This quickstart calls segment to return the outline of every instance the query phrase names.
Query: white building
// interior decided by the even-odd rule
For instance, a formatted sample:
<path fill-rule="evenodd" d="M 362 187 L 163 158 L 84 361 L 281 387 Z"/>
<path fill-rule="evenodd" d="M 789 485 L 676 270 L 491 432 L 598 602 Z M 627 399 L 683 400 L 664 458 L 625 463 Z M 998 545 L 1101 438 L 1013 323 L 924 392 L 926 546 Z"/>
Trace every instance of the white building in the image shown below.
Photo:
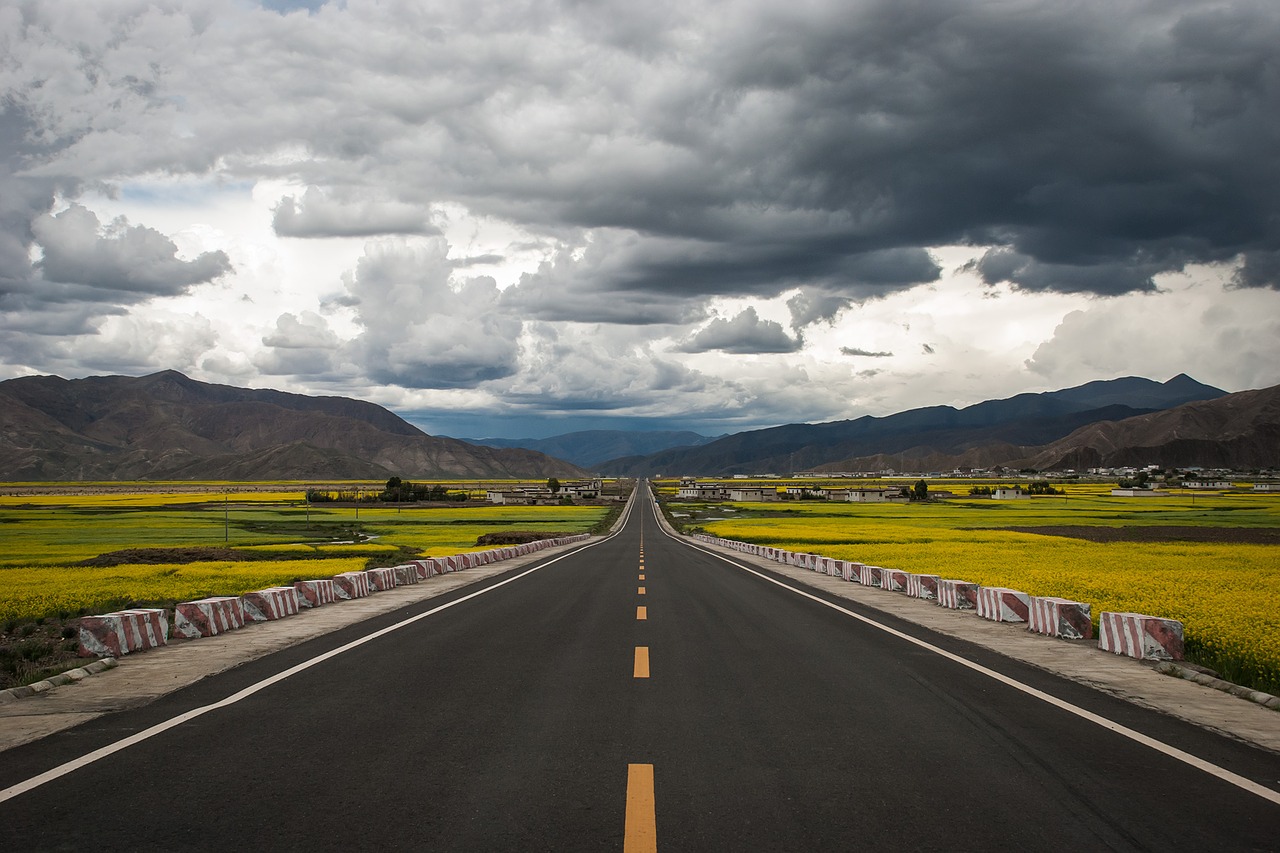
<path fill-rule="evenodd" d="M 855 488 L 849 490 L 847 500 L 851 502 L 884 502 L 907 499 L 902 487 L 893 488 Z"/>
<path fill-rule="evenodd" d="M 689 485 L 682 485 L 677 492 L 677 496 L 682 499 L 705 500 L 722 500 L 728 498 L 728 491 L 715 484 L 702 484 L 696 483 Z"/>
<path fill-rule="evenodd" d="M 1029 495 L 1017 488 L 998 488 L 993 491 L 991 498 L 994 500 L 1009 500 L 1028 499 Z"/>
<path fill-rule="evenodd" d="M 729 500 L 737 502 L 753 502 L 778 501 L 778 494 L 775 488 L 760 488 L 740 487 L 729 489 Z"/>

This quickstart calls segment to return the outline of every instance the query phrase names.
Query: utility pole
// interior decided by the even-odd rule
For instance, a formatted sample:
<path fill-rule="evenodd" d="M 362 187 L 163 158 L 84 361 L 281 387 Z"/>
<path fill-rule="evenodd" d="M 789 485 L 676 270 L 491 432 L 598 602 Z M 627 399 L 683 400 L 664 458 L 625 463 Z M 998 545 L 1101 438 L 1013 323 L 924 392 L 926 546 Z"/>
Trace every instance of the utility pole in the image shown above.
<path fill-rule="evenodd" d="M 224 492 L 224 544 L 229 542 L 229 493 Z"/>

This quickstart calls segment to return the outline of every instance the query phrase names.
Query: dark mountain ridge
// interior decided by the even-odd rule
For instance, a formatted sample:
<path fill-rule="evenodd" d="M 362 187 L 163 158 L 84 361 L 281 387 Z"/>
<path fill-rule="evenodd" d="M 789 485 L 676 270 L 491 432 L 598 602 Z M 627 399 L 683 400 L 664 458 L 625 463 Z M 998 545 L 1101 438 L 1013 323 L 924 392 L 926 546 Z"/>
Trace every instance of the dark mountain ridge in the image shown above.
<path fill-rule="evenodd" d="M 13 480 L 220 479 L 262 480 L 325 477 L 340 479 L 400 476 L 411 478 L 473 477 L 477 478 L 580 477 L 588 473 L 575 465 L 533 451 L 475 446 L 453 439 L 430 436 L 374 403 L 340 397 L 316 397 L 264 389 L 248 389 L 199 382 L 173 370 L 142 377 L 108 376 L 71 380 L 50 376 L 26 377 L 0 382 L 0 478 Z"/>
<path fill-rule="evenodd" d="M 572 462 L 583 467 L 590 468 L 608 460 L 626 456 L 641 456 L 673 448 L 699 446 L 717 439 L 689 431 L 649 430 L 644 431 L 587 430 L 572 432 L 541 439 L 466 439 L 469 443 L 487 446 L 530 449 Z"/>
<path fill-rule="evenodd" d="M 1215 399 L 1228 393 L 1180 374 L 1164 384 L 1139 377 L 1094 382 L 1058 391 L 1022 394 L 958 409 L 948 406 L 923 407 L 883 417 L 865 416 L 859 419 L 815 424 L 796 424 L 739 433 L 696 448 L 668 450 L 639 459 L 615 459 L 599 467 L 608 473 L 633 476 L 663 473 L 715 475 L 828 468 L 845 460 L 912 452 L 913 456 L 953 457 L 978 448 L 996 445 L 1014 449 L 1051 443 L 1088 424 L 1100 421 L 1116 421 L 1197 400 Z"/>

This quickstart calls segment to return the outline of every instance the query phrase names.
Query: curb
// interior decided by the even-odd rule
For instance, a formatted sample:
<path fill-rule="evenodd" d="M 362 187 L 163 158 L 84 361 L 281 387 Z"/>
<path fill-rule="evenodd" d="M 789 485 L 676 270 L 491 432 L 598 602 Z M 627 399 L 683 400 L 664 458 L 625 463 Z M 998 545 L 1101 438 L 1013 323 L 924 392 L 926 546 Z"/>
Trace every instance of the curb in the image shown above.
<path fill-rule="evenodd" d="M 90 663 L 84 666 L 63 672 L 33 684 L 0 690 L 0 704 L 46 692 L 56 687 L 80 681 L 89 676 L 119 666 L 116 658 L 106 657 Z"/>
<path fill-rule="evenodd" d="M 1273 710 L 1280 710 L 1280 697 L 1246 687 L 1167 661 L 1161 661 L 1154 667 L 1156 671 L 1166 675 L 1178 677 L 1249 701 Z"/>

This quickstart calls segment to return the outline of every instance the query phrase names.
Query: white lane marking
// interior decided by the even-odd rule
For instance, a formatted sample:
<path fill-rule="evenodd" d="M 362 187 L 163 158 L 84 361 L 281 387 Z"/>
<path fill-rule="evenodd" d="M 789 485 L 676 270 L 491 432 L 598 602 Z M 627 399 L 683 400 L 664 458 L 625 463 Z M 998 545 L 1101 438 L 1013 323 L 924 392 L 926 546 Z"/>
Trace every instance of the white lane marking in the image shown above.
<path fill-rule="evenodd" d="M 789 591 L 823 605 L 966 667 L 1033 697 L 1216 777 L 1275 804 L 1280 805 L 1280 793 L 1196 756 L 1037 689 L 969 660 L 809 593 L 802 591 L 722 555 L 673 536 L 664 530 L 666 535 L 680 543 L 721 560 Z"/>
<path fill-rule="evenodd" d="M 513 582 L 568 557 L 612 539 L 618 533 L 612 533 L 596 542 L 587 544 L 497 583 L 379 630 L 299 664 L 250 686 L 216 703 L 196 708 L 111 744 L 98 749 L 0 791 L 0 804 L 129 747 L 135 745 L 212 711 L 232 705 L 268 687 L 341 654 L 435 614 Z M 629 500 L 619 532 L 623 529 L 630 514 L 632 504 Z"/>

